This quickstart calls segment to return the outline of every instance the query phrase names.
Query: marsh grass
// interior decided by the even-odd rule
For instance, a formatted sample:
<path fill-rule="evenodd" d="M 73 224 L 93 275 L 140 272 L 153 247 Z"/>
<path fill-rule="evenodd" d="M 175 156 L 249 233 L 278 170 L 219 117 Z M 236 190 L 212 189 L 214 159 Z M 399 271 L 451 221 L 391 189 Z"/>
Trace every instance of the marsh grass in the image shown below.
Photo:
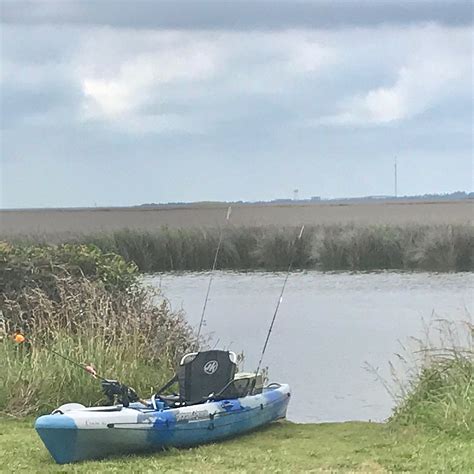
<path fill-rule="evenodd" d="M 364 271 L 390 269 L 447 272 L 474 270 L 474 228 L 469 225 L 359 225 L 349 224 L 310 226 L 306 227 L 302 239 L 298 241 L 299 227 L 228 227 L 224 230 L 223 243 L 218 262 L 218 269 L 250 270 L 255 269 L 280 270 L 287 267 L 291 252 L 295 252 L 294 269 L 304 269 Z M 211 268 L 220 232 L 220 228 L 199 228 L 173 229 L 162 227 L 154 232 L 128 229 L 102 234 L 68 236 L 67 241 L 75 243 L 92 243 L 105 252 L 113 252 L 136 264 L 141 272 L 147 273 L 164 271 L 203 270 Z M 16 237 L 22 242 L 41 241 L 39 237 Z"/>
<path fill-rule="evenodd" d="M 444 320 L 436 320 L 427 328 L 424 339 L 412 339 L 413 347 L 405 348 L 403 353 L 398 355 L 398 359 L 408 374 L 408 378 L 399 376 L 394 364 L 392 364 L 392 373 L 396 382 L 396 390 L 394 394 L 398 404 L 391 419 L 391 424 L 406 425 L 420 425 L 427 428 L 457 436 L 474 437 L 474 325 L 470 322 L 455 322 Z"/>

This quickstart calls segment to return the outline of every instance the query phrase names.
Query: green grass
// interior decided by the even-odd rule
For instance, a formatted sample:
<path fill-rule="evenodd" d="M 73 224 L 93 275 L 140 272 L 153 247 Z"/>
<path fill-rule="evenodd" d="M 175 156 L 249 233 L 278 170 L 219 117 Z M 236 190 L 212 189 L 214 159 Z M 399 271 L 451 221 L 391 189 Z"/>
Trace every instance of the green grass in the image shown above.
<path fill-rule="evenodd" d="M 3 366 L 0 372 L 0 412 L 19 415 L 47 413 L 68 400 L 72 400 L 88 405 L 104 404 L 106 400 L 100 388 L 99 381 L 92 378 L 89 374 L 40 346 L 28 351 L 15 346 L 13 342 L 7 339 L 0 342 L 0 357 Z M 155 389 L 163 384 L 171 375 L 173 368 L 170 363 L 148 363 L 140 353 L 134 354 L 132 335 L 125 343 L 108 345 L 102 338 L 84 336 L 80 338 L 65 335 L 54 343 L 49 343 L 48 348 L 80 363 L 87 364 L 92 361 L 99 374 L 107 378 L 117 379 L 136 389 L 141 396 L 150 397 Z"/>
<path fill-rule="evenodd" d="M 455 436 L 474 438 L 474 325 L 470 322 L 455 322 L 441 319 L 434 322 L 431 328 L 427 328 L 426 340 L 414 339 L 415 347 L 407 354 L 408 360 L 403 355 L 398 357 L 404 361 L 409 378 L 408 383 L 401 384 L 398 402 L 391 419 L 391 423 L 409 426 L 422 426 Z"/>
<path fill-rule="evenodd" d="M 385 424 L 356 422 L 321 424 L 294 424 L 286 422 L 275 423 L 265 428 L 229 441 L 187 449 L 176 449 L 152 454 L 113 458 L 64 466 L 56 465 L 33 430 L 33 419 L 17 421 L 0 417 L 0 460 L 2 468 L 11 472 L 25 471 L 36 472 L 203 472 L 207 473 L 222 472 L 317 472 L 321 471 L 340 472 L 474 472 L 474 440 L 453 438 L 431 432 L 400 428 L 394 429 Z"/>

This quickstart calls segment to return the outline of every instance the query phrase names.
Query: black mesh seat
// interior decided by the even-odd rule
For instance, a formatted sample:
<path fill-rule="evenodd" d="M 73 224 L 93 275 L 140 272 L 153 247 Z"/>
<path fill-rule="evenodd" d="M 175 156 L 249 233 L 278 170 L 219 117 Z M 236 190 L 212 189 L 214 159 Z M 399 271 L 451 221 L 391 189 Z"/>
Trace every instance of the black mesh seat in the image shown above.
<path fill-rule="evenodd" d="M 218 396 L 222 390 L 226 388 L 233 380 L 236 372 L 236 357 L 234 353 L 228 351 L 218 350 L 212 350 L 187 354 L 182 359 L 176 376 L 169 382 L 165 385 L 161 391 L 164 391 L 177 381 L 179 385 L 179 396 L 171 397 L 159 394 L 160 398 L 171 405 L 179 406 L 183 404 L 190 405 L 202 402 L 209 398 L 212 395 Z"/>
<path fill-rule="evenodd" d="M 211 350 L 188 355 L 183 358 L 177 374 L 180 393 L 180 398 L 188 404 L 198 403 L 209 397 L 212 394 L 218 394 L 233 380 L 236 370 L 236 362 L 231 360 L 231 353 L 227 351 L 217 350 Z"/>

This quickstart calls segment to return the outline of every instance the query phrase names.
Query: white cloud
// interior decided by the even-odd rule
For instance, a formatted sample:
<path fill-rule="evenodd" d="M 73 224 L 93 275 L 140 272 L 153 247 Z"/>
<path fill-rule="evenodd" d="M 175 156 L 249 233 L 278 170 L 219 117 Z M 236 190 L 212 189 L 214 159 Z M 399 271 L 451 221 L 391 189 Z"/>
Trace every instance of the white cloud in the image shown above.
<path fill-rule="evenodd" d="M 215 74 L 217 62 L 216 57 L 216 48 L 208 42 L 198 42 L 194 44 L 178 45 L 174 44 L 172 48 L 158 45 L 159 50 L 143 52 L 134 48 L 130 49 L 121 57 L 112 58 L 104 51 L 85 60 L 88 51 L 82 55 L 78 70 L 85 100 L 83 105 L 84 119 L 95 118 L 102 118 L 111 120 L 120 118 L 134 112 L 139 107 L 146 106 L 148 100 L 156 94 L 162 85 L 175 84 L 186 82 L 194 82 L 210 79 Z M 108 71 L 104 71 L 97 63 L 108 62 Z M 109 41 L 110 47 L 114 48 L 113 41 Z"/>
<path fill-rule="evenodd" d="M 450 82 L 459 78 L 462 73 L 462 67 L 458 67 L 449 61 L 441 63 L 427 61 L 427 62 L 409 67 L 403 67 L 398 73 L 397 78 L 393 86 L 375 88 L 362 95 L 357 95 L 340 106 L 341 110 L 340 114 L 321 120 L 334 124 L 380 124 L 410 118 L 424 111 L 437 102 Z"/>
<path fill-rule="evenodd" d="M 140 131 L 158 132 L 211 130 L 221 123 L 262 116 L 281 123 L 288 119 L 305 126 L 352 124 L 358 126 L 381 124 L 413 118 L 447 97 L 469 94 L 471 89 L 472 33 L 470 29 L 424 25 L 410 27 L 390 26 L 363 29 L 260 31 L 160 31 L 86 27 L 77 28 L 62 54 L 59 47 L 64 33 L 57 29 L 44 27 L 8 27 L 6 33 L 10 46 L 4 57 L 1 83 L 35 91 L 56 91 L 74 99 L 65 104 L 60 116 L 84 123 L 100 121 L 106 126 L 136 133 Z M 55 60 L 37 60 L 37 42 L 42 53 L 54 48 Z M 49 113 L 54 123 L 54 110 L 31 108 L 30 115 Z M 15 37 L 26 37 L 31 50 L 24 52 Z M 18 113 L 27 114 L 27 106 Z"/>
<path fill-rule="evenodd" d="M 342 99 L 338 104 L 339 112 L 333 115 L 323 117 L 316 121 L 319 123 L 337 125 L 353 124 L 358 125 L 382 124 L 399 120 L 409 119 L 425 111 L 448 95 L 456 92 L 462 82 L 468 82 L 472 73 L 470 58 L 469 37 L 466 31 L 457 32 L 443 31 L 436 27 L 430 26 L 418 30 L 415 38 L 412 31 L 408 31 L 408 36 L 413 42 L 409 48 L 401 50 L 405 53 L 402 63 L 394 73 L 395 78 L 392 84 L 374 87 L 364 93 L 357 93 L 351 97 Z"/>
<path fill-rule="evenodd" d="M 295 34 L 291 37 L 287 38 L 286 45 L 288 57 L 288 67 L 296 73 L 316 73 L 324 68 L 332 65 L 337 62 L 337 53 L 334 49 L 322 44 L 319 40 L 312 35 L 299 35 Z"/>
<path fill-rule="evenodd" d="M 142 109 L 150 103 L 164 102 L 168 100 L 189 101 L 225 101 L 236 94 L 271 94 L 277 91 L 282 92 L 295 77 L 303 75 L 314 75 L 334 61 L 334 54 L 330 48 L 322 46 L 311 33 L 298 31 L 274 33 L 200 32 L 158 32 L 140 31 L 128 32 L 104 29 L 91 38 L 84 41 L 80 55 L 75 59 L 77 76 L 83 92 L 82 120 L 104 120 L 116 125 L 127 126 L 126 122 L 139 123 Z M 148 130 L 153 123 L 160 124 L 164 121 L 143 115 L 144 127 Z M 190 124 L 189 120 L 183 117 L 174 123 Z M 223 116 L 222 111 L 213 111 L 210 115 Z M 225 110 L 225 116 L 232 116 L 233 110 Z"/>

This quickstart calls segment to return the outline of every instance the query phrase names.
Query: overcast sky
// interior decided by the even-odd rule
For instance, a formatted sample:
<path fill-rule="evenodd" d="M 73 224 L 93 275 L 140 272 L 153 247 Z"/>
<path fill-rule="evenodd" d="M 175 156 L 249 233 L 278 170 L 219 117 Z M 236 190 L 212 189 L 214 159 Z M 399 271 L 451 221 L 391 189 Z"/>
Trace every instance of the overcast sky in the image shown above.
<path fill-rule="evenodd" d="M 399 194 L 442 193 L 473 188 L 473 27 L 472 1 L 266 1 L 37 1 L 1 1 L 1 184 L 0 207 L 114 206 L 156 202 L 213 200 L 261 200 L 290 197 L 297 187 L 301 198 L 313 196 L 332 197 L 393 194 L 393 160 L 398 156 Z"/>

